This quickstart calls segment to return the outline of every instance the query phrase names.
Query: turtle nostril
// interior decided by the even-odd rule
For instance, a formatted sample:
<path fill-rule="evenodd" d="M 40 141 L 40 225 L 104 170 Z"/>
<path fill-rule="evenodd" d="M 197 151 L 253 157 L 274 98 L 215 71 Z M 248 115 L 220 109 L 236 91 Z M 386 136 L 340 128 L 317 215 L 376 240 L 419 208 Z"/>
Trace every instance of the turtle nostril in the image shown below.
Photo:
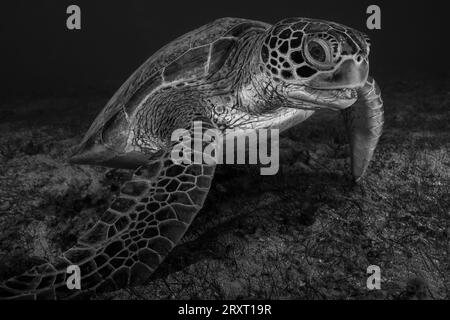
<path fill-rule="evenodd" d="M 356 61 L 359 65 L 363 60 L 363 56 L 359 54 L 356 56 Z"/>

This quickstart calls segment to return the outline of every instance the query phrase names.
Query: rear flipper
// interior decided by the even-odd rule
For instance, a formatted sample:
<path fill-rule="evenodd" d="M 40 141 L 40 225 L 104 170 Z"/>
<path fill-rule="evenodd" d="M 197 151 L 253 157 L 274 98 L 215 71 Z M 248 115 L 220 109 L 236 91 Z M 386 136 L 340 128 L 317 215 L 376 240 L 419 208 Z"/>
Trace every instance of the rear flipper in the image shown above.
<path fill-rule="evenodd" d="M 93 228 L 80 238 L 76 246 L 66 252 L 57 264 L 48 263 L 33 268 L 24 274 L 11 279 L 0 285 L 0 299 L 63 299 L 72 298 L 83 293 L 98 293 L 115 290 L 123 287 L 141 284 L 151 275 L 182 237 L 198 212 L 202 207 L 209 190 L 215 169 L 215 164 L 175 164 L 171 159 L 171 147 L 144 166 L 135 171 L 133 178 L 122 186 L 120 193 Z M 69 290 L 66 284 L 67 268 L 70 264 L 80 266 L 81 276 L 81 290 Z M 210 123 L 202 123 L 203 129 L 211 128 Z"/>
<path fill-rule="evenodd" d="M 356 103 L 350 107 L 342 111 L 350 142 L 352 174 L 356 182 L 363 176 L 372 158 L 374 151 L 381 136 L 384 120 L 383 103 L 380 90 L 374 79 L 369 78 L 364 87 L 358 90 L 358 99 Z"/>

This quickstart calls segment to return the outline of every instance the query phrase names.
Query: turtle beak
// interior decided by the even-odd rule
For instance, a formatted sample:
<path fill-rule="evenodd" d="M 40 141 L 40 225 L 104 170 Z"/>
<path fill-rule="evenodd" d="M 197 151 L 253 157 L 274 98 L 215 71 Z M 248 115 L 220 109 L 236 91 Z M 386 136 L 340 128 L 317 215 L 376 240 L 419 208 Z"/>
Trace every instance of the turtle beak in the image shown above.
<path fill-rule="evenodd" d="M 299 90 L 293 90 L 288 93 L 288 97 L 297 100 L 310 102 L 324 108 L 335 110 L 343 110 L 353 105 L 358 100 L 358 91 L 363 87 L 367 80 L 369 71 L 369 65 L 367 60 L 361 58 L 361 60 L 349 59 L 343 61 L 339 67 L 334 71 L 325 72 L 319 74 L 310 80 Z"/>
<path fill-rule="evenodd" d="M 338 69 L 333 72 L 320 74 L 311 80 L 308 85 L 313 88 L 327 89 L 352 88 L 359 88 L 363 87 L 367 80 L 369 72 L 369 65 L 366 59 L 361 60 L 357 61 L 353 59 L 348 59 L 341 63 Z"/>

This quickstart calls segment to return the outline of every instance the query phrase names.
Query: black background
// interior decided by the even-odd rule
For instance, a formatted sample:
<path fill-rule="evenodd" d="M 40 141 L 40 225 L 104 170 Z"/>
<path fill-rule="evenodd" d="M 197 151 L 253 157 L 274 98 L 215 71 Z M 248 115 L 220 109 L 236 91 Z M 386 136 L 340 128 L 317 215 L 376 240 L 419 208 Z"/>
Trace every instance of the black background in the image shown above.
<path fill-rule="evenodd" d="M 178 36 L 219 17 L 231 16 L 254 19 L 274 23 L 286 17 L 298 16 L 331 20 L 356 28 L 368 34 L 372 40 L 371 66 L 373 75 L 378 78 L 391 77 L 409 79 L 413 77 L 435 78 L 448 75 L 450 63 L 448 48 L 448 16 L 450 12 L 445 10 L 444 2 L 426 1 L 415 2 L 405 1 L 383 1 L 315 0 L 289 1 L 285 0 L 261 1 L 232 0 L 222 1 L 156 1 L 144 0 L 114 1 L 99 0 L 83 1 L 78 0 L 60 1 L 17 1 L 1 4 L 0 28 L 2 65 L 1 69 L 2 95 L 12 95 L 82 91 L 87 89 L 113 91 L 144 61 L 155 51 Z M 371 4 L 380 5 L 382 12 L 382 30 L 371 30 L 366 29 L 366 7 Z M 81 6 L 82 30 L 71 31 L 66 28 L 66 9 L 71 3 Z"/>

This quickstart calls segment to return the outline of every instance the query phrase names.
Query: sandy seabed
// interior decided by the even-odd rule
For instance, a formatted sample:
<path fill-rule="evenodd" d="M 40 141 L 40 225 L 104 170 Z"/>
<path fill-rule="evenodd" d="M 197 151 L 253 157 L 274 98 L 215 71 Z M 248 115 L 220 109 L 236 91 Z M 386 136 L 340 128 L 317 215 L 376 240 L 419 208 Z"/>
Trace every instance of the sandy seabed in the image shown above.
<path fill-rule="evenodd" d="M 283 134 L 280 145 L 280 170 L 276 176 L 260 176 L 258 166 L 220 166 L 205 205 L 184 238 L 145 285 L 94 297 L 98 299 L 176 299 L 186 298 L 225 299 L 247 298 L 258 299 L 449 299 L 450 188 L 450 78 L 428 82 L 391 81 L 381 85 L 385 104 L 386 123 L 384 132 L 367 175 L 359 186 L 352 186 L 348 177 L 348 147 L 343 125 L 339 115 L 332 112 L 320 112 L 304 123 Z M 82 96 L 17 98 L 7 100 L 0 105 L 0 280 L 19 274 L 44 259 L 51 260 L 74 244 L 79 235 L 93 225 L 130 173 L 124 170 L 113 170 L 97 167 L 68 165 L 66 160 L 108 98 L 103 94 Z M 369 291 L 366 286 L 368 265 L 378 265 L 381 269 L 381 290 Z"/>

